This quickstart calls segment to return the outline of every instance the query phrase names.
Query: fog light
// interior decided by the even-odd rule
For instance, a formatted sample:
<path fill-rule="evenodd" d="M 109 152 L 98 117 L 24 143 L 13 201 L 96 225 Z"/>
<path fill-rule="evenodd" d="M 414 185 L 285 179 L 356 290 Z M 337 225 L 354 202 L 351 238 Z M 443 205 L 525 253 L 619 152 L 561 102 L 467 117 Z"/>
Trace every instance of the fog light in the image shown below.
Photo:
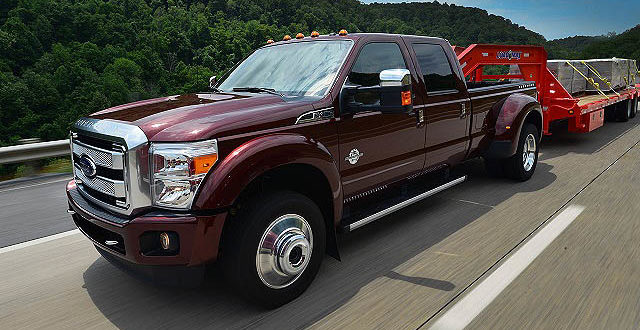
<path fill-rule="evenodd" d="M 163 250 L 167 250 L 170 248 L 171 244 L 169 235 L 165 232 L 162 232 L 159 236 L 160 240 L 160 244 Z"/>

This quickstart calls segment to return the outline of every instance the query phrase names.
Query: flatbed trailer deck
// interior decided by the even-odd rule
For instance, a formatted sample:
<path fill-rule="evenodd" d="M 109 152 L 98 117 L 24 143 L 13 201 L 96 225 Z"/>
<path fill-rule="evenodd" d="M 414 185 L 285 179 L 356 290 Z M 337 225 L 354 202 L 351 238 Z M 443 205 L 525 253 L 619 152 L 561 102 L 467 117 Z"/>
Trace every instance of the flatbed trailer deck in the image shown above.
<path fill-rule="evenodd" d="M 454 47 L 464 75 L 468 80 L 468 84 L 492 84 L 488 80 L 498 80 L 495 84 L 500 84 L 500 80 L 520 79 L 534 82 L 538 92 L 537 96 L 543 111 L 543 134 L 550 135 L 550 126 L 553 121 L 568 120 L 568 130 L 572 132 L 587 133 L 600 127 L 604 124 L 605 110 L 620 111 L 626 111 L 628 106 L 633 117 L 638 109 L 638 99 L 640 95 L 640 84 L 616 91 L 606 91 L 596 94 L 571 95 L 560 83 L 547 67 L 547 54 L 544 48 L 540 46 L 522 45 L 500 45 L 474 44 L 464 49 Z M 492 65 L 518 65 L 521 74 L 484 74 L 484 67 Z"/>

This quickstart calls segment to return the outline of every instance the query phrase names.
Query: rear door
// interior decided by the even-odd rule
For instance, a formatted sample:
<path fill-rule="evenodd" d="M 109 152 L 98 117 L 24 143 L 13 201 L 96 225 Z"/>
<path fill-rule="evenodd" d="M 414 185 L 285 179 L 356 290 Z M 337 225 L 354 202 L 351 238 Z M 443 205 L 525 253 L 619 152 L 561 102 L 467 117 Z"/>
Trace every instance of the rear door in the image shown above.
<path fill-rule="evenodd" d="M 415 114 L 383 114 L 379 112 L 369 111 L 352 114 L 341 113 L 338 125 L 340 152 L 339 162 L 345 197 L 359 193 L 377 189 L 389 182 L 404 178 L 422 170 L 425 158 L 424 149 L 425 125 L 419 122 Z M 417 77 L 409 59 L 406 47 L 399 42 L 400 38 L 387 38 L 366 43 L 360 49 L 356 58 L 351 67 L 345 84 L 367 86 L 379 85 L 379 73 L 386 69 L 409 69 L 412 73 L 413 88 L 416 88 L 415 82 Z M 379 102 L 379 97 L 364 95 L 358 101 L 369 104 Z M 414 104 L 422 103 L 419 98 L 414 98 Z"/>
<path fill-rule="evenodd" d="M 466 87 L 459 74 L 458 66 L 445 50 L 442 44 L 423 42 L 415 39 L 410 41 L 410 46 L 414 53 L 416 63 L 421 76 L 425 101 L 422 109 L 425 115 L 427 125 L 426 144 L 426 168 L 447 164 L 454 164 L 463 160 L 468 150 L 471 106 Z"/>

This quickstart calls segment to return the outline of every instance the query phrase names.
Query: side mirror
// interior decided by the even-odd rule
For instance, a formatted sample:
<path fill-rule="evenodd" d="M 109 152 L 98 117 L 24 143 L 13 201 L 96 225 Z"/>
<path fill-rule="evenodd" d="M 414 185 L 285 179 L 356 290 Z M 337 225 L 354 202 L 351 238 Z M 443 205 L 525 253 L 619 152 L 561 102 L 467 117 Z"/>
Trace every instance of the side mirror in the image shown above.
<path fill-rule="evenodd" d="M 343 112 L 378 111 L 389 114 L 408 113 L 412 112 L 412 102 L 411 75 L 409 70 L 405 69 L 388 69 L 380 72 L 379 77 L 380 85 L 367 87 L 359 86 L 344 86 L 340 96 L 341 108 Z M 373 103 L 363 103 L 357 99 L 367 98 L 374 99 Z"/>
<path fill-rule="evenodd" d="M 215 89 L 216 87 L 217 81 L 217 77 L 215 76 L 211 76 L 209 79 L 209 86 L 211 89 Z"/>

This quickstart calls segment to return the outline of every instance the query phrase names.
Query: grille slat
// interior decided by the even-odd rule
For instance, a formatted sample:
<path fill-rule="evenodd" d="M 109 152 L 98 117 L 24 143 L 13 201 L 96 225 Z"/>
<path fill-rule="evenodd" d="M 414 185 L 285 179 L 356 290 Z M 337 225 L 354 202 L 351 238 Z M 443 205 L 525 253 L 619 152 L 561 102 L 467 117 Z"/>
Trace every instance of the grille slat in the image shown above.
<path fill-rule="evenodd" d="M 95 161 L 96 165 L 102 166 L 110 169 L 123 170 L 123 152 L 118 152 L 110 151 L 95 147 L 84 145 L 74 140 L 73 145 L 73 153 L 79 156 L 85 154 L 91 157 Z"/>
<path fill-rule="evenodd" d="M 81 169 L 80 170 L 76 165 L 75 170 L 76 177 L 84 184 L 90 188 L 98 191 L 115 197 L 122 198 L 126 197 L 125 190 L 124 182 L 120 181 L 110 180 L 106 178 L 98 177 L 91 179 L 85 176 Z"/>

